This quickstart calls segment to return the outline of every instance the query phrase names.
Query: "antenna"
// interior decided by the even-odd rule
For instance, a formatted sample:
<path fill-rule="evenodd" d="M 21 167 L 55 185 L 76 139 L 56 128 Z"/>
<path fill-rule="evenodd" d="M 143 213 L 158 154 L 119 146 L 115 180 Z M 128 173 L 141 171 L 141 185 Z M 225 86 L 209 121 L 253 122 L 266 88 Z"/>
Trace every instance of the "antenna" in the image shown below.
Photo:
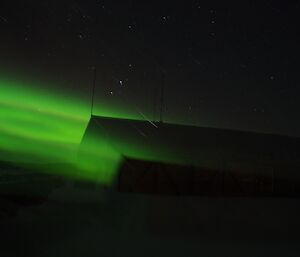
<path fill-rule="evenodd" d="M 161 88 L 161 92 L 160 97 L 161 97 L 160 101 L 161 99 L 160 108 L 160 123 L 164 122 L 163 121 L 163 117 L 164 103 L 164 95 L 165 79 L 165 74 L 162 70 L 162 75 Z"/>
<path fill-rule="evenodd" d="M 94 71 L 93 75 L 93 79 L 92 92 L 92 97 L 91 101 L 92 99 L 91 106 L 91 116 L 93 115 L 94 101 L 95 90 L 96 84 L 96 78 L 97 72 L 96 67 L 93 67 L 93 71 Z"/>
<path fill-rule="evenodd" d="M 157 106 L 157 101 L 158 91 L 157 87 L 153 87 L 153 121 L 156 122 L 156 118 Z"/>

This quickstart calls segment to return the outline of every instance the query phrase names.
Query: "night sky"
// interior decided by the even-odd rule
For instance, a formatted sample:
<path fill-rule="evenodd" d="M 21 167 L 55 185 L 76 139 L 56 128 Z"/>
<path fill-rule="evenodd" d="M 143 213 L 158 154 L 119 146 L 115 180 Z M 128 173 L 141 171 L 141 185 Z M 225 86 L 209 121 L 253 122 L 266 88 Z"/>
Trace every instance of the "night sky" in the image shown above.
<path fill-rule="evenodd" d="M 91 96 L 94 68 L 97 72 L 95 103 L 95 113 L 100 115 L 102 106 L 118 113 L 126 110 L 134 116 L 146 117 L 152 120 L 159 120 L 161 84 L 164 84 L 164 98 L 163 117 L 164 121 L 211 127 L 237 129 L 300 136 L 300 123 L 298 114 L 300 110 L 299 93 L 299 31 L 298 27 L 300 6 L 299 1 L 168 1 L 140 1 L 136 0 L 102 1 L 87 0 L 77 1 L 1 1 L 0 8 L 0 66 L 1 72 L 17 78 L 22 78 L 32 81 L 49 91 L 57 91 L 63 95 L 74 94 L 84 101 L 89 101 Z"/>

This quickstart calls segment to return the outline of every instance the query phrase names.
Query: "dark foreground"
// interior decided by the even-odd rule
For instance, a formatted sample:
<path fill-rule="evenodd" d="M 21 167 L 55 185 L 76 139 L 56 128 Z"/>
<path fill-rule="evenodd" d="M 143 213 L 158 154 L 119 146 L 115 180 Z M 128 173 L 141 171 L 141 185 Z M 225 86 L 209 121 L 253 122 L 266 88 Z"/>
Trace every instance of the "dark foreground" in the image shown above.
<path fill-rule="evenodd" d="M 264 197 L 251 198 L 247 197 L 217 197 L 152 195 L 129 193 L 121 193 L 89 183 L 80 183 L 72 181 L 49 179 L 41 181 L 38 191 L 42 193 L 36 197 L 32 195 L 22 199 L 16 196 L 7 197 L 2 194 L 0 213 L 0 228 L 1 232 L 0 251 L 0 256 L 60 257 L 123 256 L 222 256 L 299 256 L 300 252 L 300 199 L 296 198 Z"/>

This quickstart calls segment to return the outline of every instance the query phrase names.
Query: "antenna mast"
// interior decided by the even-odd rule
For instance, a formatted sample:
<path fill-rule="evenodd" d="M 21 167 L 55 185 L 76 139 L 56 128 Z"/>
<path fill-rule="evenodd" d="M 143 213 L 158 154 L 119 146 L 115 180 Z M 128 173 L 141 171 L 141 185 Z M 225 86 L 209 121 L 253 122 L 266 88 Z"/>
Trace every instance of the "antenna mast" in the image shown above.
<path fill-rule="evenodd" d="M 161 99 L 159 100 L 161 100 L 160 105 L 160 123 L 164 122 L 163 121 L 163 117 L 164 103 L 164 95 L 165 79 L 165 74 L 166 73 L 162 72 L 161 90 L 160 95 Z"/>
<path fill-rule="evenodd" d="M 97 76 L 96 71 L 96 67 L 93 67 L 93 72 L 94 70 L 93 75 L 93 80 L 92 91 L 92 95 L 91 110 L 91 116 L 93 115 L 94 101 L 95 94 L 96 80 L 96 74 Z"/>

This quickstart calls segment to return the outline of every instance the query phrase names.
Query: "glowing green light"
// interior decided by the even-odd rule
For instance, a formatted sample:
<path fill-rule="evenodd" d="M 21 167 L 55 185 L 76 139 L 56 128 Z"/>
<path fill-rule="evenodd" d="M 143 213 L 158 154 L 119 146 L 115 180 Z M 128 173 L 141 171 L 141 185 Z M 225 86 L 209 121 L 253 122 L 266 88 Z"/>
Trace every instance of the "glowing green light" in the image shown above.
<path fill-rule="evenodd" d="M 90 119 L 90 102 L 68 95 L 67 97 L 48 90 L 36 84 L 30 84 L 23 81 L 5 79 L 0 77 L 0 160 L 12 162 L 19 165 L 26 163 L 26 165 L 44 163 L 43 169 L 51 173 L 56 172 L 63 175 L 96 181 L 102 183 L 111 184 L 121 164 L 123 156 L 151 161 L 178 163 L 179 159 L 177 154 L 162 144 L 154 144 L 150 141 L 144 146 L 140 141 L 134 142 L 131 137 L 123 134 L 116 134 L 113 139 L 108 135 L 106 130 L 100 127 L 93 129 L 94 124 L 90 123 L 92 129 L 88 129 L 88 134 L 86 132 Z M 93 115 L 105 117 L 138 120 L 147 119 L 144 113 L 141 113 L 138 109 L 105 103 L 102 101 L 94 107 Z"/>
<path fill-rule="evenodd" d="M 79 178 L 96 180 L 102 183 L 110 183 L 118 167 L 120 160 L 120 155 L 98 138 L 94 138 L 88 145 L 84 145 L 82 157 L 78 158 L 78 150 L 90 118 L 90 103 L 71 98 L 62 97 L 58 94 L 51 93 L 20 81 L 14 80 L 0 79 L 0 160 L 12 162 L 18 164 L 29 163 L 68 163 L 68 166 L 62 165 L 56 165 L 53 171 L 53 166 L 49 165 L 49 171 L 74 176 Z"/>

